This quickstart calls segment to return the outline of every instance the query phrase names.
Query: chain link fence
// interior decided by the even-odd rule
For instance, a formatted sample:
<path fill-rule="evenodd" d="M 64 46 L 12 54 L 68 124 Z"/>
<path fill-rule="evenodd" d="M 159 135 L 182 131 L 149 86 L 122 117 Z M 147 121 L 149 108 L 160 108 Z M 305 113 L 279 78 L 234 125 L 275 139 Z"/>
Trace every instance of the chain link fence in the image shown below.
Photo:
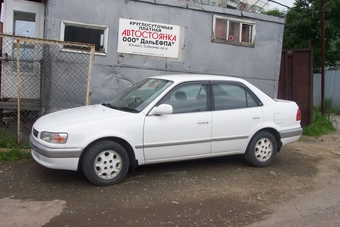
<path fill-rule="evenodd" d="M 0 90 L 0 119 L 1 127 L 12 133 L 16 133 L 18 142 L 22 142 L 27 141 L 32 126 L 36 119 L 41 116 L 56 111 L 90 104 L 90 85 L 92 74 L 92 68 L 94 57 L 94 45 L 90 44 L 82 44 L 31 38 L 0 34 L 1 45 L 2 49 L 0 59 L 1 59 Z"/>

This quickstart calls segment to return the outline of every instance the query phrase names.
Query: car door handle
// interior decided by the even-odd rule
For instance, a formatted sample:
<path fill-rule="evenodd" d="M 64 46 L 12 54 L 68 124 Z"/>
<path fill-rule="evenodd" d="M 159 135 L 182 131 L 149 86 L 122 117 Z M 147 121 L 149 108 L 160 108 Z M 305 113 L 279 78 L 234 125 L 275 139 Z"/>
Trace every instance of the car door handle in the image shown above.
<path fill-rule="evenodd" d="M 256 116 L 253 116 L 254 121 L 255 120 L 260 119 L 260 116 L 258 115 L 254 115 Z"/>
<path fill-rule="evenodd" d="M 198 124 L 202 125 L 203 124 L 209 124 L 209 121 L 198 121 Z"/>

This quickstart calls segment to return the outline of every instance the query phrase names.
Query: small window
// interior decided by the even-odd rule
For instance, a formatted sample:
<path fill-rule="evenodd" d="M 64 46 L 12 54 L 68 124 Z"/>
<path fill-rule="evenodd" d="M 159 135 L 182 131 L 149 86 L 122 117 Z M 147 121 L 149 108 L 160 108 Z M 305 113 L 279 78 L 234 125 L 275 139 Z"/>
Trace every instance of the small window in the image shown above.
<path fill-rule="evenodd" d="M 36 14 L 32 13 L 16 11 L 14 11 L 14 18 L 13 27 L 14 25 L 13 32 L 14 30 L 14 35 L 20 36 L 33 37 L 35 36 L 36 24 L 35 22 Z"/>
<path fill-rule="evenodd" d="M 95 52 L 100 54 L 106 54 L 107 46 L 107 40 L 108 28 L 107 26 L 93 25 L 73 22 L 69 22 L 63 21 L 62 23 L 61 40 L 66 41 L 93 44 L 95 45 Z M 64 46 L 64 48 L 69 49 L 83 51 L 83 49 L 75 46 Z"/>
<path fill-rule="evenodd" d="M 256 101 L 248 91 L 242 86 L 237 85 L 233 84 L 214 84 L 212 87 L 213 94 L 214 98 L 214 104 L 215 110 L 223 110 L 236 109 L 243 108 L 254 107 L 258 106 Z"/>
<path fill-rule="evenodd" d="M 223 17 L 218 16 L 214 15 L 213 26 L 213 35 L 212 42 L 226 43 L 230 44 L 246 46 L 250 47 L 254 47 L 255 33 L 255 22 L 250 22 L 234 19 Z"/>

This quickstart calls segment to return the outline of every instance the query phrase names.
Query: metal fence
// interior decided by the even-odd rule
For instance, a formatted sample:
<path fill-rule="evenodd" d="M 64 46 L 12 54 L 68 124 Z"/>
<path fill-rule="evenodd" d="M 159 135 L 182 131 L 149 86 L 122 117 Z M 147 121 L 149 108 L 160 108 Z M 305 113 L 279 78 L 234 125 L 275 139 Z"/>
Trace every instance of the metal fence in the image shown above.
<path fill-rule="evenodd" d="M 88 105 L 90 101 L 90 85 L 92 74 L 92 68 L 94 57 L 94 45 L 65 42 L 31 38 L 0 34 L 0 38 L 2 50 L 1 52 L 0 113 L 0 121 L 3 127 L 10 132 L 14 132 L 19 141 L 26 141 L 35 120 L 42 115 L 60 110 L 79 106 Z"/>
<path fill-rule="evenodd" d="M 340 107 L 340 71 L 326 71 L 325 74 L 325 87 L 324 91 L 325 91 L 324 97 L 329 100 L 332 107 Z M 321 74 L 313 74 L 313 105 L 316 106 L 320 106 L 321 104 Z"/>

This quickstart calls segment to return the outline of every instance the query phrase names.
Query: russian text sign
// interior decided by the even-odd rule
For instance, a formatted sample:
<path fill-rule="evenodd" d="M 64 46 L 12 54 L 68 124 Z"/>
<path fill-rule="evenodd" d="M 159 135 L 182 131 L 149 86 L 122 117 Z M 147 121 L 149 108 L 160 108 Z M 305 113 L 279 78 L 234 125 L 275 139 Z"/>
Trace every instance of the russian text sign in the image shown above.
<path fill-rule="evenodd" d="M 178 58 L 179 48 L 179 42 L 180 26 L 134 20 L 120 18 L 119 23 L 118 45 L 117 52 L 122 53 L 153 56 L 174 58 Z"/>

